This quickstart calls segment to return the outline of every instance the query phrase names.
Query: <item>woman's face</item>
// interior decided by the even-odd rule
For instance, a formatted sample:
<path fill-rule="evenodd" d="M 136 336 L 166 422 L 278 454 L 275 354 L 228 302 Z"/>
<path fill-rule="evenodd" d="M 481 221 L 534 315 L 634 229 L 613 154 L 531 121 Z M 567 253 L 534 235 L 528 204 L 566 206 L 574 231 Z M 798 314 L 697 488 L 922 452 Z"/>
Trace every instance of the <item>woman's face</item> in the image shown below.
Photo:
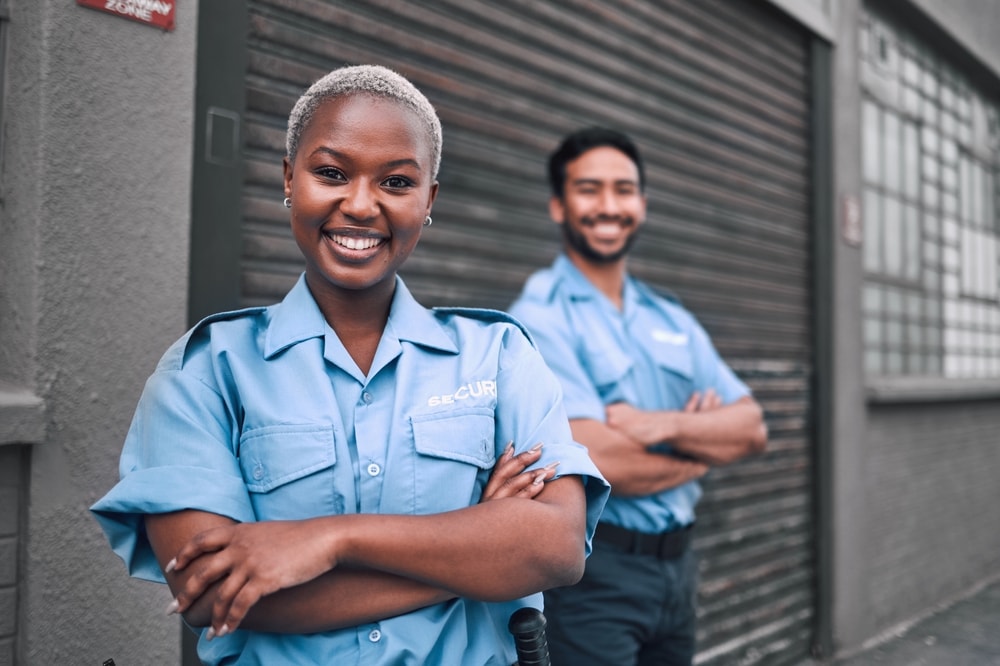
<path fill-rule="evenodd" d="M 415 247 L 438 190 L 431 176 L 431 142 L 416 115 L 397 101 L 363 94 L 355 94 L 322 102 L 303 130 L 295 160 L 284 164 L 284 192 L 291 200 L 291 223 L 293 235 L 306 260 L 306 277 L 313 293 L 359 291 L 382 288 L 391 294 L 396 273 Z"/>

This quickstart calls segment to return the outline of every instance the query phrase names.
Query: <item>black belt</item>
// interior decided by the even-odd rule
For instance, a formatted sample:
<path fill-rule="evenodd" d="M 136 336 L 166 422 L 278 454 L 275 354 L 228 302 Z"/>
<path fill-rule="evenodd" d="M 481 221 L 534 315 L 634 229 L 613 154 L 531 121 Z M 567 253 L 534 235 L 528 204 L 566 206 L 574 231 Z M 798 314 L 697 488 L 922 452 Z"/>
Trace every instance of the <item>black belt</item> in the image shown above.
<path fill-rule="evenodd" d="M 692 531 L 693 524 L 671 531 L 662 533 L 647 533 L 631 530 L 600 521 L 595 529 L 594 540 L 612 545 L 626 553 L 652 556 L 662 559 L 674 559 L 682 555 L 688 549 L 692 536 Z"/>

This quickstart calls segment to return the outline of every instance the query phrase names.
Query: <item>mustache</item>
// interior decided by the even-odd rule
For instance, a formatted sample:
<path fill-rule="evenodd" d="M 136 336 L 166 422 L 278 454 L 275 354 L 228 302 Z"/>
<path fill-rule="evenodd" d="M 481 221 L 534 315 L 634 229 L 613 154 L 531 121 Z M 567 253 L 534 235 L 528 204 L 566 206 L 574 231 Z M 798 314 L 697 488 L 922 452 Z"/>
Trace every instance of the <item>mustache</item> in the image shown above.
<path fill-rule="evenodd" d="M 610 222 L 617 223 L 626 228 L 636 226 L 637 222 L 633 216 L 623 215 L 598 215 L 596 216 L 581 216 L 580 221 L 581 226 L 589 227 L 593 227 L 600 223 L 605 223 Z"/>

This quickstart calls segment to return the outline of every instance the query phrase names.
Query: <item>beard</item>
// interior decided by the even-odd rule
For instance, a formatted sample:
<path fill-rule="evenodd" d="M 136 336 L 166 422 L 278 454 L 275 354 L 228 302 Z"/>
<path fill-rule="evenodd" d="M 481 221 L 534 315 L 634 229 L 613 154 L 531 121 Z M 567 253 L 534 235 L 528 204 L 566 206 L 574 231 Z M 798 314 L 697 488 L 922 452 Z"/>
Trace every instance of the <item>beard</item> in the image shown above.
<path fill-rule="evenodd" d="M 585 259 L 596 264 L 610 264 L 618 262 L 629 253 L 639 233 L 641 227 L 634 218 L 627 217 L 620 221 L 623 227 L 632 230 L 621 248 L 613 252 L 602 252 L 592 246 L 584 235 L 580 233 L 566 221 L 561 225 L 564 239 L 567 245 Z M 582 226 L 591 227 L 596 224 L 596 219 L 589 217 L 583 217 L 579 220 Z"/>

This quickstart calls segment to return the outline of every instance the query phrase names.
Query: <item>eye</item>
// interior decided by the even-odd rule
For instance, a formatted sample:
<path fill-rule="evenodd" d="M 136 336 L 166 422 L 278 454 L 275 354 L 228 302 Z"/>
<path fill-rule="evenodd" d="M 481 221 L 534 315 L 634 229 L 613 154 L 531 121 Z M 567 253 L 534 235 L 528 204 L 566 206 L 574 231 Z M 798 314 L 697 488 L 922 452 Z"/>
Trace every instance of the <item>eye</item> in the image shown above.
<path fill-rule="evenodd" d="M 400 190 L 407 189 L 414 186 L 414 182 L 410 179 L 399 175 L 394 175 L 387 178 L 382 182 L 384 186 L 390 189 Z"/>
<path fill-rule="evenodd" d="M 329 166 L 324 166 L 316 169 L 314 172 L 321 177 L 328 180 L 341 181 L 346 181 L 346 176 L 337 168 Z"/>

